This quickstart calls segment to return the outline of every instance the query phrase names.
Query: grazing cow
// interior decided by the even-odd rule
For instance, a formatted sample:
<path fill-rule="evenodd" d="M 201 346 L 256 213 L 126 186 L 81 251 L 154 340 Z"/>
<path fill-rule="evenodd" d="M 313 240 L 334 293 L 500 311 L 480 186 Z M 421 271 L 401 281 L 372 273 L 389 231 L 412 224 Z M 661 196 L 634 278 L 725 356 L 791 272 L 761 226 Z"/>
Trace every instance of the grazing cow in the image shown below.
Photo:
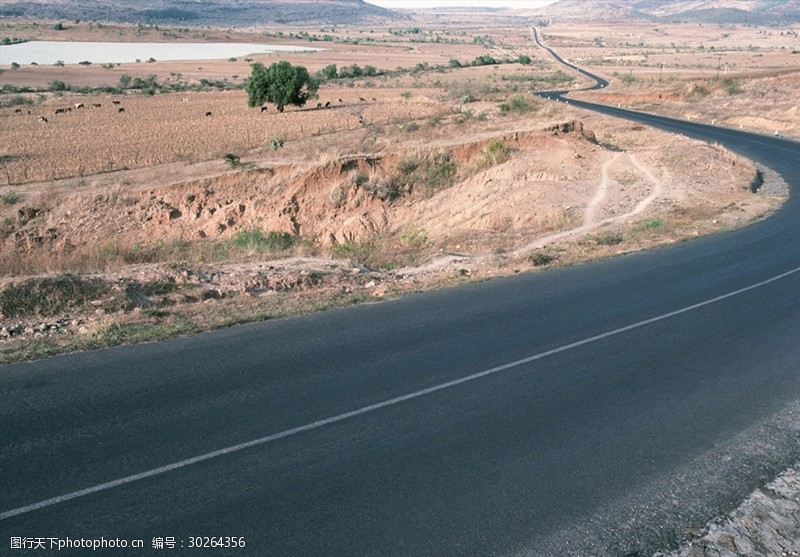
<path fill-rule="evenodd" d="M 22 109 L 17 108 L 14 112 L 20 114 L 22 113 Z"/>
<path fill-rule="evenodd" d="M 330 101 L 326 101 L 324 105 L 324 106 L 326 109 L 330 107 L 331 103 Z"/>
<path fill-rule="evenodd" d="M 209 111 L 205 113 L 205 116 L 208 117 L 212 116 L 212 112 L 210 111 Z"/>
<path fill-rule="evenodd" d="M 79 109 L 84 108 L 84 103 L 76 103 L 75 102 L 74 107 L 76 110 Z"/>
<path fill-rule="evenodd" d="M 39 122 L 48 123 L 48 119 L 47 118 L 43 116 L 39 116 L 38 119 Z"/>
<path fill-rule="evenodd" d="M 65 108 L 58 108 L 55 110 L 55 114 L 62 114 L 67 112 L 67 109 Z"/>
<path fill-rule="evenodd" d="M 339 97 L 338 101 L 341 105 L 343 102 L 344 101 L 340 98 Z"/>
<path fill-rule="evenodd" d="M 266 112 L 268 109 L 268 107 L 266 106 L 261 106 L 260 111 L 261 112 Z"/>
<path fill-rule="evenodd" d="M 117 100 L 112 100 L 112 104 L 117 105 L 119 105 L 121 101 Z"/>
<path fill-rule="evenodd" d="M 359 101 L 362 102 L 366 102 L 366 99 L 365 99 L 361 97 L 359 97 Z"/>
<path fill-rule="evenodd" d="M 101 103 L 94 103 L 93 102 L 92 107 L 96 108 L 100 108 L 102 106 Z"/>
<path fill-rule="evenodd" d="M 322 103 L 317 103 L 317 107 L 315 108 L 320 109 L 322 108 Z"/>
<path fill-rule="evenodd" d="M 372 101 L 375 102 L 376 102 L 377 99 L 374 97 L 372 97 Z"/>
<path fill-rule="evenodd" d="M 123 107 L 119 107 L 117 111 L 119 113 L 123 113 L 125 112 L 125 108 Z"/>

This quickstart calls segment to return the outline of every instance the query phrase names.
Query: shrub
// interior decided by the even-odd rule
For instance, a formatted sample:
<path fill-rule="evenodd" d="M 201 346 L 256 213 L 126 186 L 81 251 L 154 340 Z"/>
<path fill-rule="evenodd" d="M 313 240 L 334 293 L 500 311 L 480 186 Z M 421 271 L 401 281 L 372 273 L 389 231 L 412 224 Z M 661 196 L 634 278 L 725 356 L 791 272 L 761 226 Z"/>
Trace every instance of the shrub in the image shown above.
<path fill-rule="evenodd" d="M 326 80 L 330 80 L 335 79 L 339 77 L 337 68 L 336 64 L 329 64 L 323 68 L 320 72 L 321 77 Z"/>
<path fill-rule="evenodd" d="M 414 226 L 410 226 L 401 234 L 400 239 L 405 246 L 415 249 L 419 249 L 425 246 L 429 240 L 428 236 L 424 229 Z"/>
<path fill-rule="evenodd" d="M 12 106 L 31 105 L 33 104 L 33 100 L 27 97 L 20 96 L 16 96 L 11 99 L 10 104 Z"/>
<path fill-rule="evenodd" d="M 743 93 L 744 91 L 737 79 L 733 78 L 727 78 L 722 80 L 722 85 L 728 95 L 735 95 Z"/>
<path fill-rule="evenodd" d="M 478 162 L 478 168 L 479 170 L 500 164 L 506 161 L 510 158 L 510 150 L 508 145 L 504 140 L 496 139 L 492 139 L 487 145 L 482 152 Z"/>
<path fill-rule="evenodd" d="M 499 105 L 501 112 L 508 113 L 523 114 L 533 110 L 534 106 L 527 97 L 520 94 L 514 96 L 508 101 Z"/>
<path fill-rule="evenodd" d="M 384 184 L 376 183 L 371 186 L 371 195 L 382 200 L 392 201 L 412 192 L 416 187 L 420 188 L 424 195 L 431 195 L 437 191 L 451 185 L 457 173 L 458 167 L 448 153 L 431 153 L 424 155 L 401 159 L 397 164 L 397 173 Z"/>
<path fill-rule="evenodd" d="M 477 57 L 472 61 L 471 65 L 474 66 L 492 65 L 496 65 L 500 63 L 498 60 L 487 54 L 485 55 L 481 55 Z"/>
<path fill-rule="evenodd" d="M 333 251 L 336 257 L 346 258 L 362 264 L 369 260 L 370 257 L 374 252 L 376 248 L 373 242 L 356 243 L 349 242 L 334 244 Z"/>
<path fill-rule="evenodd" d="M 60 80 L 53 80 L 49 82 L 48 89 L 53 92 L 60 91 L 65 91 L 69 88 L 66 83 Z"/>
<path fill-rule="evenodd" d="M 284 145 L 284 140 L 277 136 L 273 136 L 270 140 L 269 142 L 269 146 L 274 150 L 276 150 L 283 147 Z"/>
<path fill-rule="evenodd" d="M 297 238 L 289 233 L 283 232 L 269 231 L 265 234 L 261 229 L 254 227 L 253 228 L 240 230 L 229 242 L 232 246 L 241 250 L 246 250 L 271 253 L 285 251 L 294 246 Z"/>
<path fill-rule="evenodd" d="M 558 259 L 556 256 L 549 254 L 540 252 L 535 254 L 531 256 L 530 260 L 534 267 L 546 266 Z"/>
<path fill-rule="evenodd" d="M 367 174 L 363 173 L 359 173 L 355 176 L 354 180 L 354 184 L 359 188 L 364 186 L 369 181 L 369 177 Z"/>
<path fill-rule="evenodd" d="M 617 245 L 623 242 L 623 236 L 618 232 L 605 232 L 600 234 L 596 235 L 591 238 L 597 245 L 609 246 Z"/>
<path fill-rule="evenodd" d="M 239 156 L 232 153 L 226 153 L 223 158 L 228 165 L 232 167 L 237 167 L 241 165 L 240 158 Z"/>
<path fill-rule="evenodd" d="M 654 232 L 660 230 L 664 227 L 664 222 L 660 219 L 653 219 L 637 224 L 633 229 L 634 232 L 652 231 Z"/>
<path fill-rule="evenodd" d="M 3 204 L 8 205 L 13 205 L 21 201 L 22 197 L 21 195 L 15 192 L 10 192 L 0 196 L 0 200 Z"/>

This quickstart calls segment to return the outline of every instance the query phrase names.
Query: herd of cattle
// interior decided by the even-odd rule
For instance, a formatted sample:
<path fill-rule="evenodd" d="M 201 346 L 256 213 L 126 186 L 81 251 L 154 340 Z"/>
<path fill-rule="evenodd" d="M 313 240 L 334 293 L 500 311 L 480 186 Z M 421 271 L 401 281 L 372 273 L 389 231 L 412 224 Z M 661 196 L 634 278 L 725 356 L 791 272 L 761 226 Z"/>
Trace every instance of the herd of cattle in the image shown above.
<path fill-rule="evenodd" d="M 56 108 L 54 112 L 55 115 L 65 114 L 69 112 L 86 109 L 87 105 L 82 102 L 78 102 L 69 107 L 64 107 Z M 116 100 L 110 101 L 115 107 L 117 113 L 125 113 L 125 107 L 121 106 L 121 101 Z M 322 102 L 316 103 L 316 110 L 331 108 L 332 104 L 330 100 L 323 103 Z M 50 122 L 46 116 L 40 114 L 38 121 L 44 123 Z M 92 103 L 87 106 L 93 108 L 101 108 L 103 103 Z M 260 107 L 260 112 L 267 112 L 269 107 L 265 105 Z M 367 98 L 359 97 L 359 102 L 363 103 L 367 102 Z M 212 116 L 212 111 L 207 111 L 203 114 L 207 117 Z M 14 112 L 18 114 L 22 113 L 23 109 L 17 108 Z M 345 104 L 342 98 L 338 98 L 339 105 Z M 188 102 L 188 98 L 184 97 L 181 102 Z M 372 102 L 378 100 L 373 97 Z M 30 109 L 26 113 L 31 114 Z"/>

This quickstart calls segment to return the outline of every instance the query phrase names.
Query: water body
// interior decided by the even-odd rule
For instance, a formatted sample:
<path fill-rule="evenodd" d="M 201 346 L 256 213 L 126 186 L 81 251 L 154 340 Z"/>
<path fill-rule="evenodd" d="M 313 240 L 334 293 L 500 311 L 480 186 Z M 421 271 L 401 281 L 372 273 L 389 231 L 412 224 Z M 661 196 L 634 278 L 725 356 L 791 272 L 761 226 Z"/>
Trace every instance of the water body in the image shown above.
<path fill-rule="evenodd" d="M 285 45 L 277 45 L 246 43 L 155 43 L 121 42 L 74 42 L 52 41 L 30 41 L 9 45 L 0 45 L 0 65 L 9 65 L 15 62 L 21 65 L 34 63 L 42 65 L 51 65 L 59 61 L 69 64 L 76 64 L 86 61 L 93 63 L 132 63 L 138 61 L 145 62 L 152 58 L 157 61 L 180 60 L 201 60 L 224 59 L 277 52 L 310 52 L 322 50 L 316 48 Z"/>

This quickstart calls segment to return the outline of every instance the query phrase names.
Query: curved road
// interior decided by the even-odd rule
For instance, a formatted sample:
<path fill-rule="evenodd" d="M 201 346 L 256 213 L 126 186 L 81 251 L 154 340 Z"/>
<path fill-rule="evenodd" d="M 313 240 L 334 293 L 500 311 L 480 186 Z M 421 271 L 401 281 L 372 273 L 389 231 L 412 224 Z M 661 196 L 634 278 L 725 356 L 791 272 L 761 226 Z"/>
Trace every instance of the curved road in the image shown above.
<path fill-rule="evenodd" d="M 674 545 L 691 529 L 735 507 L 748 493 L 800 458 L 800 207 L 795 194 L 774 217 L 741 230 L 634 255 L 292 319 L 245 326 L 165 342 L 95 351 L 0 368 L 0 553 L 11 555 L 233 555 L 306 556 L 645 555 Z M 800 185 L 800 149 L 795 142 L 592 106 L 699 138 L 717 141 L 780 172 L 795 192 Z M 129 548 L 55 550 L 56 538 L 85 539 Z M 10 549 L 13 542 L 29 548 L 40 543 L 45 549 Z M 190 548 L 202 544 L 246 547 Z M 146 548 L 130 549 L 140 539 Z"/>

